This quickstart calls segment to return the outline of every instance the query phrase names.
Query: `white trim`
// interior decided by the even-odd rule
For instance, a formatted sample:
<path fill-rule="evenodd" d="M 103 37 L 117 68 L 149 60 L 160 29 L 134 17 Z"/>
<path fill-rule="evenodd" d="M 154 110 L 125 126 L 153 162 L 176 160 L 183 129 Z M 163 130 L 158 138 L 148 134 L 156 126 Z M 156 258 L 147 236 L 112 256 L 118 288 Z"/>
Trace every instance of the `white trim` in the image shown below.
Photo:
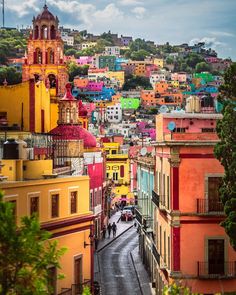
<path fill-rule="evenodd" d="M 27 213 L 30 217 L 30 199 L 35 196 L 35 197 L 39 197 L 39 210 L 38 214 L 40 217 L 40 210 L 41 212 L 40 208 L 41 209 L 40 203 L 41 205 L 40 198 L 41 192 L 39 191 L 37 192 L 33 192 L 27 193 Z"/>
<path fill-rule="evenodd" d="M 20 195 L 19 194 L 15 194 L 13 195 L 4 195 L 3 199 L 10 198 L 16 198 Z"/>
<path fill-rule="evenodd" d="M 68 187 L 68 190 L 73 189 L 79 189 L 79 186 L 71 186 L 73 187 Z"/>
<path fill-rule="evenodd" d="M 61 189 L 55 189 L 51 190 L 48 190 L 49 193 L 59 191 L 61 191 Z"/>

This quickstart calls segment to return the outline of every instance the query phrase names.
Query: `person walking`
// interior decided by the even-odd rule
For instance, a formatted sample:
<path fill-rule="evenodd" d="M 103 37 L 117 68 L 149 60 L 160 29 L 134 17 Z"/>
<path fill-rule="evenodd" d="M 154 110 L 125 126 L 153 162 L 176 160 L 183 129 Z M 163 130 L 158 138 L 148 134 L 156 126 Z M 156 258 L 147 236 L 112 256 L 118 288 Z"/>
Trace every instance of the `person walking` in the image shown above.
<path fill-rule="evenodd" d="M 107 226 L 103 225 L 102 233 L 103 235 L 103 239 L 105 239 L 106 235 L 106 227 Z"/>
<path fill-rule="evenodd" d="M 116 237 L 117 225 L 116 226 L 115 222 L 113 222 L 112 227 L 113 234 L 113 238 Z"/>
<path fill-rule="evenodd" d="M 112 226 L 110 222 L 107 227 L 108 232 L 108 236 L 110 239 L 110 233 L 111 235 Z"/>

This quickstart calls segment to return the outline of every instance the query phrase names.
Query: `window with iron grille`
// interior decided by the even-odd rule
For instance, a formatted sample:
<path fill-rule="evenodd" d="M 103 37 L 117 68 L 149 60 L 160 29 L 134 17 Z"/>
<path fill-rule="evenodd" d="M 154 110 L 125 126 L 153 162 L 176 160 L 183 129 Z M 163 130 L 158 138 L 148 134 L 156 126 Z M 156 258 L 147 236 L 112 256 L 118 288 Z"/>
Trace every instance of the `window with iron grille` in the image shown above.
<path fill-rule="evenodd" d="M 51 217 L 54 218 L 59 217 L 59 194 L 52 194 L 51 197 Z"/>
<path fill-rule="evenodd" d="M 77 191 L 72 191 L 74 192 L 70 192 L 70 202 L 71 210 L 71 214 L 77 213 Z"/>
<path fill-rule="evenodd" d="M 30 215 L 35 214 L 39 214 L 39 197 L 37 196 L 32 196 L 34 197 L 30 197 Z"/>

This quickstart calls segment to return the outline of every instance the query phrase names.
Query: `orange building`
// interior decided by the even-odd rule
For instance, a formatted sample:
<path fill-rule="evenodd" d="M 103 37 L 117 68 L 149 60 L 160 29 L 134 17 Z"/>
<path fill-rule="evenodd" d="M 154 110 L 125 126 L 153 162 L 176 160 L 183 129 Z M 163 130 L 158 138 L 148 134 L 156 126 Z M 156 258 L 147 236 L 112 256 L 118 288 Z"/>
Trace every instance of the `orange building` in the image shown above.
<path fill-rule="evenodd" d="M 141 93 L 141 103 L 144 108 L 152 107 L 156 107 L 157 105 L 157 99 L 155 95 L 155 92 L 151 90 L 142 90 Z"/>
<path fill-rule="evenodd" d="M 160 93 L 158 94 L 162 94 L 168 91 L 169 85 L 167 82 L 162 81 L 155 84 L 155 92 Z"/>
<path fill-rule="evenodd" d="M 63 51 L 64 43 L 60 36 L 58 27 L 59 21 L 48 9 L 47 5 L 45 4 L 42 11 L 38 16 L 33 18 L 33 30 L 28 41 L 27 49 L 28 53 L 25 59 L 25 63 L 22 68 L 22 78 L 23 82 L 33 78 L 37 81 L 44 81 L 45 85 L 50 89 L 50 93 L 52 97 L 58 96 L 62 96 L 64 92 L 64 87 L 68 80 L 68 75 L 66 66 L 63 57 Z"/>
<path fill-rule="evenodd" d="M 89 80 L 87 78 L 75 77 L 73 83 L 74 81 L 74 86 L 78 88 L 86 88 L 88 86 Z"/>
<path fill-rule="evenodd" d="M 58 176 L 52 169 L 52 160 L 35 160 L 7 159 L 2 161 L 3 166 L 2 173 L 7 180 L 0 182 L 0 189 L 4 191 L 4 200 L 15 204 L 16 223 L 20 225 L 21 217 L 37 213 L 42 228 L 51 232 L 52 236 L 51 240 L 57 240 L 59 248 L 66 246 L 67 250 L 60 260 L 61 269 L 52 268 L 54 294 L 58 294 L 66 289 L 71 290 L 72 286 L 78 290 L 82 290 L 82 285 L 87 284 L 91 285 L 93 280 L 93 250 L 92 241 L 94 234 L 94 216 L 90 210 L 89 197 L 89 178 L 87 175 L 79 176 Z M 64 274 L 65 278 L 59 281 L 55 278 L 60 274 Z"/>
<path fill-rule="evenodd" d="M 167 113 L 156 116 L 157 141 L 155 145 L 156 156 L 155 187 L 152 198 L 155 207 L 154 228 L 154 240 L 153 251 L 156 262 L 156 294 L 162 294 L 164 285 L 167 285 L 174 280 L 180 281 L 185 286 L 190 288 L 191 293 L 210 294 L 236 291 L 236 253 L 230 245 L 228 238 L 220 224 L 224 219 L 223 206 L 219 198 L 219 187 L 224 171 L 219 161 L 215 159 L 213 149 L 218 140 L 215 130 L 217 121 L 223 117 L 219 114 L 193 114 Z"/>

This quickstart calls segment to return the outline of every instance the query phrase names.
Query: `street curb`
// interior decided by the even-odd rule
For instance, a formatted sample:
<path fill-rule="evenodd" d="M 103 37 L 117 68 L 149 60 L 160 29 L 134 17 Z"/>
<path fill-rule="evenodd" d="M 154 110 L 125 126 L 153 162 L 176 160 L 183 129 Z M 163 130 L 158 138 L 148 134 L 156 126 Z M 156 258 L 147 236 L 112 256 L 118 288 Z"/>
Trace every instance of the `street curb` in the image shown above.
<path fill-rule="evenodd" d="M 133 266 L 135 270 L 136 275 L 140 289 L 142 295 L 145 295 L 143 292 L 142 286 L 140 281 L 138 273 L 135 265 L 133 255 L 131 250 L 130 254 L 133 265 Z"/>
<path fill-rule="evenodd" d="M 98 253 L 100 252 L 109 245 L 119 237 L 122 235 L 134 226 L 135 225 L 132 225 L 126 229 L 110 241 L 105 245 L 95 252 Z"/>

